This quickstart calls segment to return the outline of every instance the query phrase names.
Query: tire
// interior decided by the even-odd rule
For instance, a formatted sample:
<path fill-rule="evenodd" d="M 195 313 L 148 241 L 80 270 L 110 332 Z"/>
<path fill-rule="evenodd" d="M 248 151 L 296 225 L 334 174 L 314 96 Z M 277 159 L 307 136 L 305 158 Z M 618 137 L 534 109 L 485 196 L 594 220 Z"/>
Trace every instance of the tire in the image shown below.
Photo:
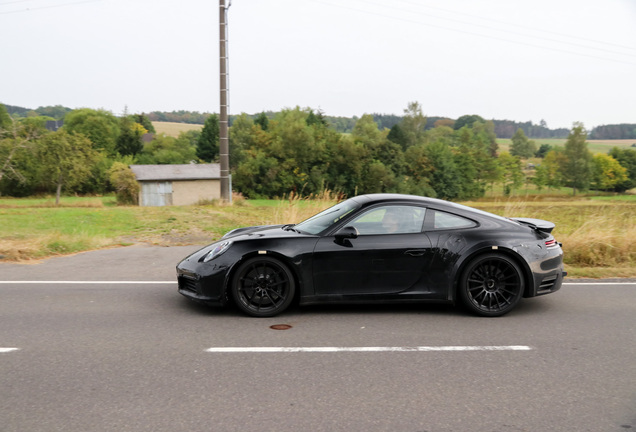
<path fill-rule="evenodd" d="M 463 272 L 458 287 L 459 297 L 464 306 L 477 315 L 487 317 L 494 317 L 501 316 L 511 311 L 517 304 L 523 295 L 525 283 L 522 271 L 517 263 L 504 255 L 492 253 L 479 256 L 470 261 Z"/>
<path fill-rule="evenodd" d="M 292 302 L 295 292 L 295 284 L 293 276 L 287 266 L 275 259 L 267 257 L 257 257 L 248 260 L 240 265 L 232 281 L 231 291 L 236 305 L 242 312 L 255 317 L 271 317 L 283 312 Z"/>

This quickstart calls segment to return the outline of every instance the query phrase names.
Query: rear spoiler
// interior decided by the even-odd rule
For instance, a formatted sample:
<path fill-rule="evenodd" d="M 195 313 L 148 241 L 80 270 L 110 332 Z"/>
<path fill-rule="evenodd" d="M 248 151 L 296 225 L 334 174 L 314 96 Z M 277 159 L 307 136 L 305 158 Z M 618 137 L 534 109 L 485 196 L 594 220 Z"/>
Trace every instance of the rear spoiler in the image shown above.
<path fill-rule="evenodd" d="M 529 226 L 539 231 L 550 234 L 555 227 L 555 224 L 551 222 L 539 219 L 529 218 L 509 218 L 515 221 Z"/>

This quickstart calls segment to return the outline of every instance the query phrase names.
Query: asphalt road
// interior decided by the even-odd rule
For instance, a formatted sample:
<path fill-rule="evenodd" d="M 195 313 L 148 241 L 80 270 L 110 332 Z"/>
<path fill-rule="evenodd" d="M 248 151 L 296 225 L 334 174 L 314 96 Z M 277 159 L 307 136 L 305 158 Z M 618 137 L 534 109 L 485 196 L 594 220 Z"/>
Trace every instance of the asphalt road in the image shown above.
<path fill-rule="evenodd" d="M 245 317 L 235 310 L 207 308 L 191 303 L 176 293 L 173 265 L 194 248 L 135 247 L 99 251 L 48 260 L 36 265 L 0 264 L 0 431 L 154 431 L 592 431 L 623 431 L 636 428 L 636 284 L 609 284 L 569 283 L 556 294 L 525 300 L 508 316 L 494 319 L 472 317 L 450 306 L 352 307 L 298 307 L 278 318 L 257 319 Z M 379 347 L 390 351 L 336 352 L 207 352 L 209 348 L 234 347 Z M 275 324 L 288 324 L 289 330 L 271 330 Z"/>

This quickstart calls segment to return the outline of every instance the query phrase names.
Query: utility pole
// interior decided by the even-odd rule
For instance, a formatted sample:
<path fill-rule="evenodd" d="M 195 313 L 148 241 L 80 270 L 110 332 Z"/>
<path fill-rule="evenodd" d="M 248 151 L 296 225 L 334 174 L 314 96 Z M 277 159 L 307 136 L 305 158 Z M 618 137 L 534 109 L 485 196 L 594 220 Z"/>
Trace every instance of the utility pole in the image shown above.
<path fill-rule="evenodd" d="M 227 60 L 227 26 L 226 22 L 227 16 L 227 11 L 231 5 L 231 1 L 226 9 L 225 0 L 219 0 L 220 34 L 220 104 L 219 135 L 220 173 L 221 199 L 227 202 L 231 202 L 231 193 L 229 161 L 228 114 L 228 83 Z"/>

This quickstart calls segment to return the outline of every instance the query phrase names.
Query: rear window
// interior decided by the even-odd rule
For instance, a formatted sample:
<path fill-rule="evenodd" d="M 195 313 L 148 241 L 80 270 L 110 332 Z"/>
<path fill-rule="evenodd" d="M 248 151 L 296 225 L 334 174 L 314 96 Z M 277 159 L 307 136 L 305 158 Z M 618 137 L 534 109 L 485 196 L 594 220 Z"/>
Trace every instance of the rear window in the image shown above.
<path fill-rule="evenodd" d="M 477 223 L 469 219 L 457 215 L 436 210 L 429 210 L 427 213 L 427 219 L 426 228 L 430 230 L 435 230 L 469 228 L 477 226 Z"/>

